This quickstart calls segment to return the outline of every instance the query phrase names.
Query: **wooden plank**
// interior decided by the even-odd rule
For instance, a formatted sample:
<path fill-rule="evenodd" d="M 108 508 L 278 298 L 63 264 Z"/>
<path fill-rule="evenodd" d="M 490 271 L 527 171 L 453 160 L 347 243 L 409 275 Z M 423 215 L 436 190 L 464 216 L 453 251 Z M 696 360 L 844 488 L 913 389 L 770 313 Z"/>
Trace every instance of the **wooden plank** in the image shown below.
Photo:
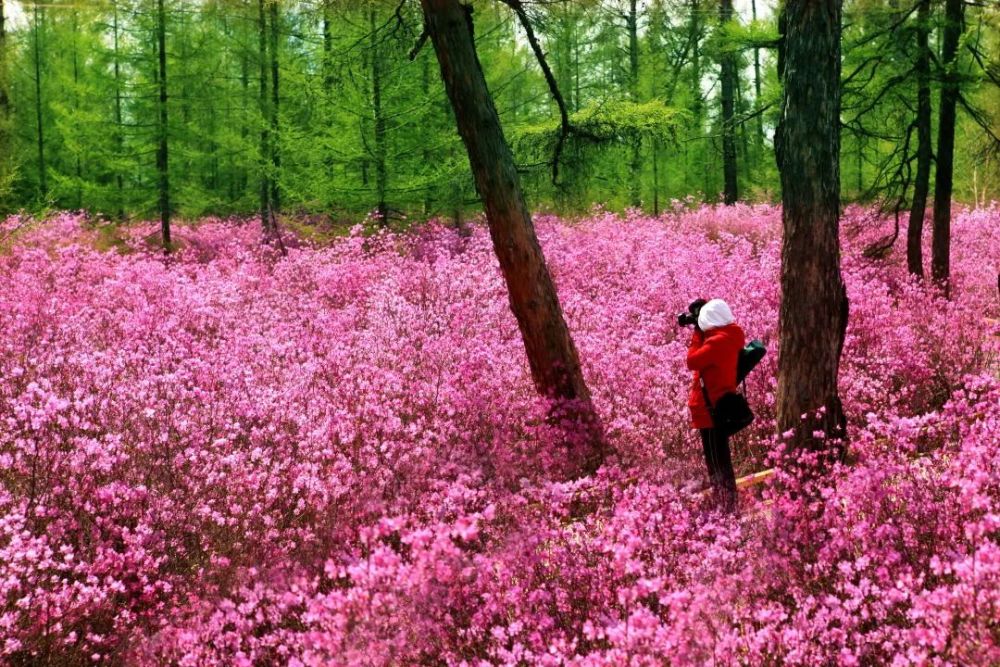
<path fill-rule="evenodd" d="M 738 489 L 745 489 L 764 482 L 774 474 L 774 469 L 772 468 L 739 478 L 736 481 L 736 485 Z"/>

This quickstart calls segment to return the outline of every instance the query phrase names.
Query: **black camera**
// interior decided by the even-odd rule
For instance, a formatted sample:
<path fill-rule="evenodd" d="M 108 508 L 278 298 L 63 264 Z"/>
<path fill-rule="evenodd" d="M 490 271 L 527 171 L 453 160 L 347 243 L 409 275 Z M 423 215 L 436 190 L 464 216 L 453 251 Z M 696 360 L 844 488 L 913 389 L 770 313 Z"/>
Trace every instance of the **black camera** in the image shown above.
<path fill-rule="evenodd" d="M 679 313 L 678 316 L 678 326 L 692 326 L 697 327 L 697 323 L 701 308 L 708 302 L 704 299 L 698 299 L 691 303 L 688 308 L 688 311 Z"/>

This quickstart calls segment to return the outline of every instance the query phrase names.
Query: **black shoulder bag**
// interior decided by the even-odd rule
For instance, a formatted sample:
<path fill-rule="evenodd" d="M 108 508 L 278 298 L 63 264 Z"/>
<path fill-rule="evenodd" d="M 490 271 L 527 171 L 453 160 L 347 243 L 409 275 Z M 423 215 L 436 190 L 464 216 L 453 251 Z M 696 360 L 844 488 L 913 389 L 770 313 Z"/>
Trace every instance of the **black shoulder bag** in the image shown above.
<path fill-rule="evenodd" d="M 714 406 L 710 400 L 703 378 L 701 378 L 701 386 L 703 395 L 714 426 L 728 436 L 736 433 L 750 425 L 754 419 L 754 415 L 744 395 L 738 392 L 726 392 Z M 753 340 L 740 351 L 737 368 L 737 383 L 742 382 L 746 376 L 759 362 L 766 353 L 766 347 L 758 340 Z"/>

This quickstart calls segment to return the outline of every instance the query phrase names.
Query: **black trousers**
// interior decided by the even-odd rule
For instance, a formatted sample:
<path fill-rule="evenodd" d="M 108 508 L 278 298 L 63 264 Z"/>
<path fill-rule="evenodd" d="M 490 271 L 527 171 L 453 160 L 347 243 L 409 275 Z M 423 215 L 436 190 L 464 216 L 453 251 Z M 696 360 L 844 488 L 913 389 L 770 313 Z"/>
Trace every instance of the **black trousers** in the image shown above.
<path fill-rule="evenodd" d="M 729 444 L 729 437 L 716 429 L 700 429 L 700 433 L 707 467 L 713 491 L 719 504 L 727 511 L 731 512 L 736 510 L 737 495 L 735 477 Z"/>

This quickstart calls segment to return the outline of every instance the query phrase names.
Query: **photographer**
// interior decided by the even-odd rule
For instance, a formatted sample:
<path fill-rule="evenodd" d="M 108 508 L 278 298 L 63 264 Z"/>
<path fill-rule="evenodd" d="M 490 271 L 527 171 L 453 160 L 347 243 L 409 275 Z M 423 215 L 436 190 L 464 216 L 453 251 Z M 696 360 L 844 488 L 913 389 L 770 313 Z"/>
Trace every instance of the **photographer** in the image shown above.
<path fill-rule="evenodd" d="M 699 429 L 710 479 L 717 501 L 726 511 L 736 512 L 736 485 L 727 432 L 714 426 L 710 408 L 725 394 L 736 391 L 738 358 L 746 340 L 742 328 L 737 325 L 727 304 L 721 299 L 706 300 L 700 299 L 690 304 L 688 311 L 677 316 L 679 326 L 693 326 L 694 330 L 687 355 L 687 367 L 694 372 L 688 404 L 692 414 L 692 427 Z"/>

